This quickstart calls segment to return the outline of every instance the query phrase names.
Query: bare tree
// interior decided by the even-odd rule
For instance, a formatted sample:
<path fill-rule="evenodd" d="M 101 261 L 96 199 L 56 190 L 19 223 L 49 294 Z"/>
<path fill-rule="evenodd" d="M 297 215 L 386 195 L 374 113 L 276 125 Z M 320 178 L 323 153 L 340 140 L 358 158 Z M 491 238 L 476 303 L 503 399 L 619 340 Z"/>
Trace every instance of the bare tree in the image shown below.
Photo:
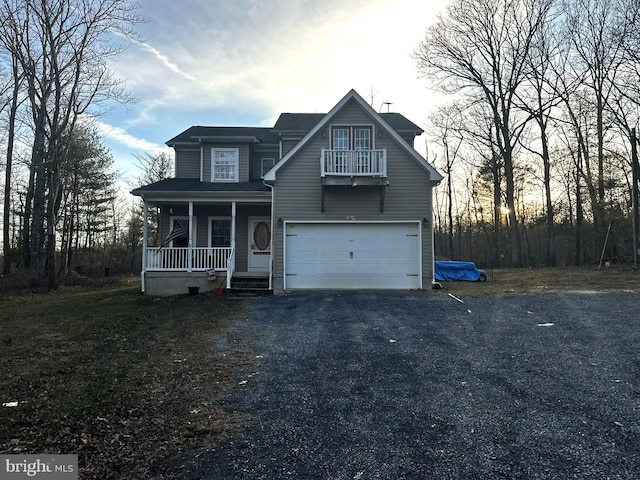
<path fill-rule="evenodd" d="M 585 87 L 586 92 L 572 90 L 590 102 L 595 121 L 596 154 L 592 156 L 583 156 L 584 163 L 584 176 L 591 199 L 597 238 L 603 241 L 606 227 L 605 216 L 605 169 L 607 120 L 606 116 L 615 88 L 620 82 L 628 57 L 629 47 L 627 42 L 637 38 L 637 24 L 639 5 L 638 0 L 565 0 L 564 7 L 566 14 L 566 29 L 572 46 L 569 64 L 571 70 L 566 70 L 565 75 L 572 74 Z M 565 96 L 570 97 L 573 92 L 567 91 Z M 592 157 L 597 165 L 592 165 Z"/>
<path fill-rule="evenodd" d="M 542 163 L 546 224 L 547 232 L 545 246 L 545 264 L 550 265 L 555 265 L 555 233 L 554 210 L 552 197 L 551 164 L 551 137 L 550 124 L 553 120 L 553 112 L 562 101 L 557 92 L 560 81 L 557 74 L 558 68 L 557 63 L 559 59 L 563 58 L 562 46 L 564 39 L 556 32 L 557 19 L 561 14 L 551 6 L 546 20 L 535 33 L 528 59 L 529 64 L 524 92 L 518 93 L 519 103 L 519 108 L 526 112 L 537 128 L 538 137 L 534 140 L 533 145 L 522 144 L 525 149 L 541 159 Z"/>
<path fill-rule="evenodd" d="M 135 180 L 137 187 L 160 181 L 171 177 L 173 170 L 173 161 L 167 153 L 161 152 L 153 154 L 148 152 L 142 154 L 134 155 L 136 159 L 136 163 L 141 173 Z M 159 244 L 158 230 L 160 214 L 157 207 L 150 216 L 148 226 L 148 233 L 151 244 Z"/>
<path fill-rule="evenodd" d="M 454 198 L 453 178 L 454 170 L 454 165 L 464 138 L 456 124 L 459 120 L 459 107 L 456 105 L 449 105 L 440 108 L 433 113 L 430 117 L 430 121 L 437 133 L 434 140 L 442 146 L 444 154 L 444 172 L 446 179 L 447 209 L 448 247 L 448 253 L 449 258 L 454 258 L 454 248 L 453 244 L 454 238 L 454 224 L 453 220 Z"/>
<path fill-rule="evenodd" d="M 137 187 L 160 181 L 171 177 L 173 170 L 173 161 L 167 153 L 163 152 L 153 154 L 148 152 L 134 155 L 136 160 L 136 164 L 141 173 L 135 180 Z"/>
<path fill-rule="evenodd" d="M 7 133 L 6 162 L 5 169 L 4 199 L 3 208 L 3 256 L 2 275 L 10 274 L 12 258 L 10 235 L 10 215 L 11 211 L 12 177 L 14 147 L 17 111 L 20 103 L 20 90 L 22 78 L 16 61 L 12 57 L 11 64 L 11 74 L 12 80 L 11 95 L 9 103 L 9 115 Z"/>
<path fill-rule="evenodd" d="M 427 31 L 426 36 L 414 52 L 419 71 L 446 92 L 466 94 L 487 104 L 492 112 L 498 150 L 502 158 L 506 185 L 506 200 L 509 211 L 509 232 L 511 251 L 511 264 L 519 266 L 521 259 L 521 249 L 515 205 L 514 149 L 526 121 L 518 116 L 516 96 L 527 76 L 530 67 L 529 54 L 536 34 L 546 19 L 551 0 L 457 0 L 447 10 Z"/>
<path fill-rule="evenodd" d="M 1 0 L 0 16 L 3 20 L 0 34 L 4 46 L 16 62 L 23 76 L 33 129 L 29 181 L 25 203 L 23 225 L 23 263 L 31 272 L 46 275 L 50 289 L 57 288 L 56 267 L 56 224 L 62 196 L 61 168 L 66 155 L 65 139 L 74 130 L 78 117 L 107 98 L 122 98 L 126 96 L 120 83 L 112 77 L 107 66 L 108 59 L 120 52 L 122 46 L 114 43 L 112 34 L 118 31 L 123 39 L 131 34 L 131 25 L 138 20 L 135 13 L 137 6 L 126 0 Z"/>

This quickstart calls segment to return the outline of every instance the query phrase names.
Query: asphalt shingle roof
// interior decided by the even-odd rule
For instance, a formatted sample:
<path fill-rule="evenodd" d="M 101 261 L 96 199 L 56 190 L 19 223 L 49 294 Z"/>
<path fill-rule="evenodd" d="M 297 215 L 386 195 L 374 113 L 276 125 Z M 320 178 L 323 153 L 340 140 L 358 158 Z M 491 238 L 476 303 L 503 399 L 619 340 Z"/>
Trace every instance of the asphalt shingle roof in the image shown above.
<path fill-rule="evenodd" d="M 273 129 L 275 131 L 295 131 L 299 132 L 304 131 L 305 133 L 311 130 L 326 114 L 320 113 L 282 113 L 278 119 Z M 380 113 L 381 118 L 388 123 L 390 127 L 399 132 L 403 131 L 420 132 L 424 130 L 399 113 Z"/>
<path fill-rule="evenodd" d="M 197 143 L 199 138 L 204 137 L 220 137 L 224 138 L 239 137 L 243 137 L 247 138 L 254 137 L 261 143 L 272 144 L 277 144 L 279 139 L 277 135 L 272 132 L 272 128 L 268 127 L 230 127 L 208 126 L 193 126 L 182 132 L 165 143 L 170 146 L 176 143 L 189 143 L 193 142 Z"/>
<path fill-rule="evenodd" d="M 267 127 L 192 126 L 166 142 L 170 146 L 181 143 L 198 143 L 199 138 L 206 137 L 210 139 L 217 137 L 229 141 L 234 138 L 243 141 L 251 142 L 254 137 L 258 142 L 265 144 L 277 144 L 279 140 L 278 134 L 282 132 L 290 132 L 307 133 L 327 114 L 321 113 L 282 113 L 273 128 Z M 381 113 L 380 115 L 384 121 L 388 123 L 390 127 L 399 132 L 413 132 L 420 133 L 424 130 L 399 113 Z"/>
<path fill-rule="evenodd" d="M 199 192 L 266 192 L 270 189 L 261 182 L 263 181 L 230 183 L 200 182 L 200 179 L 182 178 L 170 178 L 137 188 L 132 191 L 133 195 L 138 195 L 148 193 L 153 193 L 157 194 L 186 192 L 190 193 Z"/>

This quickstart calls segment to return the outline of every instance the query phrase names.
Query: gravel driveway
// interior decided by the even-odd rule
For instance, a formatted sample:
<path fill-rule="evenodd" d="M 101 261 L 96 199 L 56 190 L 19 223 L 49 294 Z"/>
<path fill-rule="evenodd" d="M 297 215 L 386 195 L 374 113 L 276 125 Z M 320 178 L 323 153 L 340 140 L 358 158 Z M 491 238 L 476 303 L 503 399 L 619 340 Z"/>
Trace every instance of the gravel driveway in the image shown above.
<path fill-rule="evenodd" d="M 640 479 L 640 295 L 636 293 L 552 293 L 464 298 L 462 303 L 442 291 L 430 293 L 348 292 L 303 293 L 246 300 L 253 316 L 236 327 L 251 338 L 261 367 L 239 379 L 225 406 L 250 413 L 256 421 L 212 452 L 198 456 L 198 467 L 186 478 L 227 479 L 570 479 Z"/>

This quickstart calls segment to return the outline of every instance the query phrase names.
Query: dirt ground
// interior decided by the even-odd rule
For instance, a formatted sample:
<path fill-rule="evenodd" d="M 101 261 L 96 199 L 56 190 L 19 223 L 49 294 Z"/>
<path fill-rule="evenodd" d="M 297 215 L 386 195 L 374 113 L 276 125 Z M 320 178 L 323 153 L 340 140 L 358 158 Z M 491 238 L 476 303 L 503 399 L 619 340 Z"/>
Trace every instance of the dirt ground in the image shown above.
<path fill-rule="evenodd" d="M 626 265 L 615 265 L 615 266 L 599 268 L 595 267 L 535 268 L 485 270 L 487 277 L 487 282 L 441 282 L 444 290 L 453 294 L 470 295 L 476 295 L 565 291 L 582 291 L 586 290 L 599 291 L 640 291 L 640 270 Z"/>

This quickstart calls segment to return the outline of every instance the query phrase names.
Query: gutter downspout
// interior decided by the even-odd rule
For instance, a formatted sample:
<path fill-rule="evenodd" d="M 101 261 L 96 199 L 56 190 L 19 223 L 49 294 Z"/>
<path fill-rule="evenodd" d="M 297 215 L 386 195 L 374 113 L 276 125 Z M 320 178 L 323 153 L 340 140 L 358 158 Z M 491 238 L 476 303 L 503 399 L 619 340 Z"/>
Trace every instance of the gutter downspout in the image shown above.
<path fill-rule="evenodd" d="M 201 140 L 200 143 L 200 182 L 203 182 L 204 170 L 204 146 Z"/>
<path fill-rule="evenodd" d="M 275 221 L 274 202 L 274 195 L 275 193 L 274 186 L 263 181 L 263 184 L 268 187 L 271 191 L 271 218 L 270 222 L 271 228 L 271 247 L 269 267 L 269 289 L 273 291 L 273 269 L 275 246 L 274 248 L 275 233 L 274 233 L 277 226 Z"/>
<path fill-rule="evenodd" d="M 433 209 L 433 191 L 436 186 L 440 184 L 439 180 L 438 182 L 431 182 L 429 199 L 430 205 L 430 210 L 429 227 L 431 230 L 431 259 L 432 269 L 431 274 L 432 278 L 431 287 L 434 291 L 442 288 L 442 286 L 435 278 L 435 231 Z"/>
<path fill-rule="evenodd" d="M 438 283 L 435 278 L 435 249 L 434 245 L 435 241 L 435 230 L 433 224 L 433 215 L 430 221 L 431 237 L 431 257 L 432 269 L 431 274 L 432 280 L 431 285 L 433 290 L 434 286 Z M 440 289 L 437 286 L 435 289 Z"/>
<path fill-rule="evenodd" d="M 193 201 L 189 201 L 189 208 L 188 212 L 189 218 L 188 244 L 187 269 L 190 274 L 193 270 L 193 248 L 195 241 L 193 237 Z"/>

